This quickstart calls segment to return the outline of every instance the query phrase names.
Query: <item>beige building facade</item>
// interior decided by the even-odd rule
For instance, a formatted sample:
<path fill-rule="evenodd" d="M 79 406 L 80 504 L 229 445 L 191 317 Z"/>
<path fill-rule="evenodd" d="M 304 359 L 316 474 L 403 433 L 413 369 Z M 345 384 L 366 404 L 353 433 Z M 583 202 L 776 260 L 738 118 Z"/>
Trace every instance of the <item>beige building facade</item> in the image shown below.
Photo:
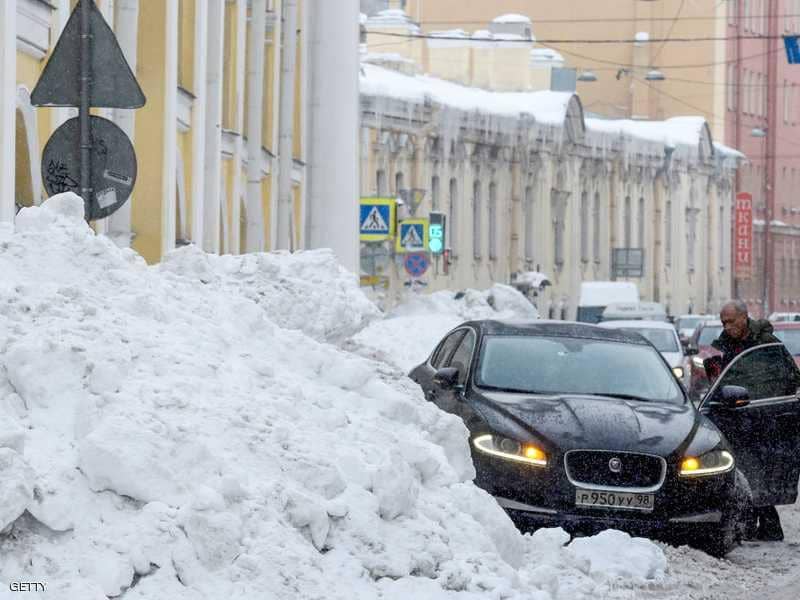
<path fill-rule="evenodd" d="M 453 31 L 410 41 L 401 52 L 392 46 L 398 35 L 418 33 L 418 25 L 402 12 L 385 12 L 364 21 L 367 33 L 361 75 L 362 117 L 361 196 L 407 196 L 403 190 L 416 190 L 420 205 L 399 208 L 407 216 L 425 216 L 433 210 L 448 215 L 449 264 L 437 258 L 425 280 L 429 289 L 485 288 L 495 282 L 511 283 L 535 272 L 550 281 L 533 299 L 544 316 L 571 320 L 576 314 L 581 282 L 612 280 L 612 249 L 644 249 L 642 276 L 632 277 L 644 299 L 662 302 L 672 314 L 715 311 L 731 292 L 730 223 L 738 153 L 714 143 L 711 125 L 701 116 L 660 121 L 611 120 L 588 117 L 581 96 L 572 92 L 529 91 L 558 68 L 559 57 L 542 52 L 531 62 L 532 38 L 526 42 L 525 19 L 500 24 L 506 30 L 472 33 Z M 398 256 L 385 261 L 389 302 L 403 295 L 407 279 Z M 369 244 L 362 244 L 362 257 L 381 253 Z M 492 35 L 493 45 L 478 40 Z M 516 65 L 508 71 L 499 66 Z"/>

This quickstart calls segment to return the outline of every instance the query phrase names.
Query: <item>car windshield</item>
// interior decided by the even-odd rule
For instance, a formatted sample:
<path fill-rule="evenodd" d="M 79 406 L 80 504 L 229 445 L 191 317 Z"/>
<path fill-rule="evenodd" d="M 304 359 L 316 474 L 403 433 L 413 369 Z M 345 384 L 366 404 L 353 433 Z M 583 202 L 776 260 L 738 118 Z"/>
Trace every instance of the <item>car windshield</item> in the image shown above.
<path fill-rule="evenodd" d="M 676 353 L 680 351 L 674 330 L 654 328 L 649 328 L 645 327 L 639 328 L 627 327 L 626 330 L 635 332 L 640 334 L 653 344 L 659 352 L 668 353 Z"/>
<path fill-rule="evenodd" d="M 504 391 L 540 394 L 588 394 L 646 401 L 684 403 L 684 395 L 672 374 L 656 351 L 649 346 L 583 338 L 526 336 L 486 336 L 482 345 L 479 365 L 475 377 L 476 386 Z"/>
<path fill-rule="evenodd" d="M 702 329 L 698 338 L 698 346 L 709 346 L 722 332 L 722 325 L 714 326 L 707 326 Z"/>
<path fill-rule="evenodd" d="M 698 323 L 699 323 L 703 320 L 702 317 L 684 317 L 677 320 L 676 326 L 679 330 L 688 329 L 695 329 Z"/>
<path fill-rule="evenodd" d="M 790 353 L 794 356 L 800 356 L 800 329 L 785 329 L 783 330 L 779 329 L 774 332 L 775 336 L 782 341 Z"/>

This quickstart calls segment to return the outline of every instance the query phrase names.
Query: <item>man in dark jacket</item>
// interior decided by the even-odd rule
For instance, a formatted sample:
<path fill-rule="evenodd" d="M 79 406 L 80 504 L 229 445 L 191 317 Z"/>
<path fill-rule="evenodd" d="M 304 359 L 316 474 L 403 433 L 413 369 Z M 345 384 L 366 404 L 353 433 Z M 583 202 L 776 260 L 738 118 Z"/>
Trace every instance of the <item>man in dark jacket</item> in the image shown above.
<path fill-rule="evenodd" d="M 717 356 L 706 359 L 704 363 L 706 371 L 710 379 L 718 377 L 723 369 L 744 351 L 756 346 L 772 343 L 782 343 L 779 339 L 773 335 L 773 326 L 768 320 L 754 320 L 749 318 L 746 304 L 740 301 L 731 301 L 724 305 L 719 314 L 723 325 L 723 332 L 711 345 L 722 353 L 721 357 Z M 760 507 L 755 510 L 758 526 L 755 536 L 758 540 L 773 541 L 783 541 L 783 533 L 778 513 L 774 506 Z"/>

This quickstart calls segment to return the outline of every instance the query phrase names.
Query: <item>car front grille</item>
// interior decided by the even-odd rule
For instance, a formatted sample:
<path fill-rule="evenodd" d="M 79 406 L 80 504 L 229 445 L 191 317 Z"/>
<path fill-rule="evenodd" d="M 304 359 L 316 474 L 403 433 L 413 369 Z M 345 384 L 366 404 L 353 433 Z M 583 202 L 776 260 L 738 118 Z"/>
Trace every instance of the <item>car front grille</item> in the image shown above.
<path fill-rule="evenodd" d="M 618 488 L 657 489 L 662 485 L 666 474 L 666 462 L 663 458 L 652 455 L 635 453 L 593 450 L 573 450 L 566 453 L 565 462 L 567 476 L 574 485 L 587 487 Z"/>

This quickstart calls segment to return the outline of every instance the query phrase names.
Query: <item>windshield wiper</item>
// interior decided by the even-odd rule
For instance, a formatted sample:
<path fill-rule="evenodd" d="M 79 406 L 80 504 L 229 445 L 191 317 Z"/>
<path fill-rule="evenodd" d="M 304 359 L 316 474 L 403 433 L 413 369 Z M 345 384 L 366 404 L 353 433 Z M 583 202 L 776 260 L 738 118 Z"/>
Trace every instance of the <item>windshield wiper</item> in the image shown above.
<path fill-rule="evenodd" d="M 479 387 L 489 390 L 507 393 L 527 394 L 540 395 L 554 395 L 549 393 L 533 390 L 527 390 L 504 387 L 493 386 L 484 384 Z"/>
<path fill-rule="evenodd" d="M 634 395 L 627 394 L 609 393 L 604 393 L 592 392 L 585 395 L 589 395 L 605 397 L 624 400 L 629 400 L 645 402 L 653 402 L 653 399 Z"/>

